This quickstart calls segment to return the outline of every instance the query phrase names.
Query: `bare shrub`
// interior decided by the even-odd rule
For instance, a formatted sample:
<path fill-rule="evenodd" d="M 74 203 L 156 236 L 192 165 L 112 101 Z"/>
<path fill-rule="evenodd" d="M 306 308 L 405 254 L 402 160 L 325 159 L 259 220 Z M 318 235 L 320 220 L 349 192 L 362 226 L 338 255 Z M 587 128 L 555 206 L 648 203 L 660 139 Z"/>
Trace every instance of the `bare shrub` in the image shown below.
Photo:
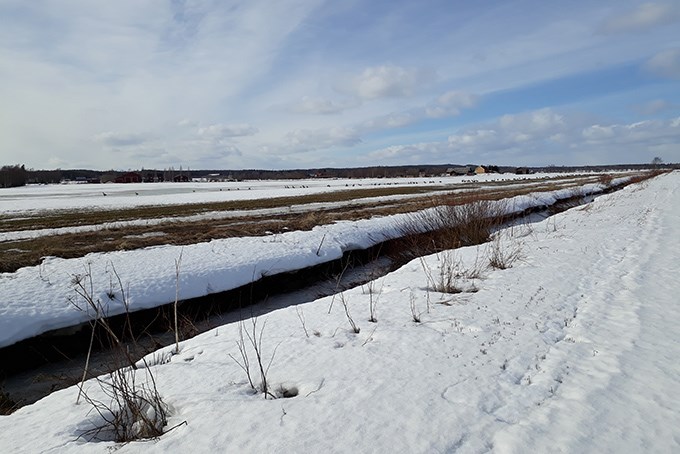
<path fill-rule="evenodd" d="M 456 256 L 455 250 L 448 250 L 436 254 L 438 262 L 438 272 L 435 276 L 425 260 L 421 256 L 420 261 L 428 282 L 427 290 L 442 293 L 454 294 L 464 292 L 468 292 L 475 288 L 474 282 L 470 283 L 476 279 L 481 279 L 483 275 L 483 265 L 480 263 L 478 255 L 472 267 L 466 267 L 460 258 Z"/>
<path fill-rule="evenodd" d="M 526 216 L 516 222 L 513 222 L 510 228 L 510 236 L 514 237 L 521 238 L 527 237 L 536 238 L 534 227 L 527 216 Z M 586 207 L 590 205 L 588 204 Z"/>
<path fill-rule="evenodd" d="M 374 300 L 373 293 L 369 293 L 369 322 L 373 323 L 377 323 L 377 319 L 375 310 L 378 299 L 378 297 L 376 297 L 374 302 Z"/>
<path fill-rule="evenodd" d="M 401 255 L 408 257 L 421 256 L 433 251 L 438 251 L 483 243 L 489 240 L 494 227 L 500 223 L 506 216 L 505 204 L 501 201 L 479 200 L 468 200 L 464 204 L 462 200 L 450 199 L 433 199 L 433 208 L 413 214 L 401 228 L 402 241 L 406 244 Z"/>
<path fill-rule="evenodd" d="M 71 284 L 78 298 L 69 298 L 70 303 L 79 310 L 94 313 L 91 337 L 82 378 L 79 384 L 79 391 L 76 403 L 79 403 L 81 396 L 100 417 L 93 428 L 83 432 L 80 436 L 91 440 L 103 440 L 124 442 L 161 436 L 167 423 L 168 408 L 158 392 L 155 378 L 145 359 L 142 359 L 145 372 L 145 380 L 141 384 L 137 382 L 137 366 L 129 348 L 113 330 L 105 317 L 106 312 L 102 303 L 95 295 L 91 268 L 89 264 L 84 274 L 72 276 Z M 95 378 L 106 398 L 102 400 L 96 399 L 85 391 L 84 386 L 89 370 L 89 364 L 96 330 L 99 325 L 113 349 L 112 358 L 107 366 L 109 372 L 107 378 Z M 109 300 L 114 301 L 118 300 L 123 304 L 126 315 L 122 334 L 128 332 L 133 349 L 136 350 L 136 339 L 133 334 L 129 316 L 129 306 L 127 293 L 120 277 L 112 263 L 107 266 L 107 273 L 110 273 L 110 288 L 106 293 Z"/>
<path fill-rule="evenodd" d="M 125 358 L 127 367 L 136 368 L 135 362 L 130 350 L 115 333 L 105 318 L 106 312 L 100 299 L 95 297 L 93 276 L 89 263 L 83 274 L 72 275 L 71 284 L 77 297 L 69 297 L 69 302 L 78 310 L 88 313 L 92 312 L 95 318 L 90 321 L 92 330 L 82 378 L 79 386 L 80 390 L 76 402 L 77 404 L 83 395 L 83 385 L 89 372 L 89 365 L 96 332 L 98 326 L 102 329 L 108 341 L 121 358 Z M 128 330 L 131 343 L 136 344 L 129 319 L 129 305 L 127 295 L 121 279 L 113 264 L 109 264 L 106 271 L 111 273 L 110 286 L 106 296 L 111 300 L 120 300 L 124 307 L 126 315 L 123 331 Z"/>
<path fill-rule="evenodd" d="M 439 275 L 434 290 L 441 293 L 448 293 L 452 294 L 459 293 L 462 291 L 458 284 L 460 262 L 456 260 L 454 250 L 448 250 L 437 255 L 439 259 Z"/>
<path fill-rule="evenodd" d="M 465 279 L 471 280 L 482 279 L 484 278 L 484 274 L 485 266 L 483 260 L 480 260 L 479 251 L 477 247 L 475 259 L 474 263 L 463 268 L 459 270 L 459 275 Z"/>
<path fill-rule="evenodd" d="M 238 326 L 239 328 L 239 338 L 236 342 L 239 352 L 240 356 L 240 360 L 236 358 L 230 354 L 229 355 L 244 371 L 247 377 L 251 389 L 256 390 L 256 388 L 253 382 L 251 373 L 250 368 L 250 362 L 248 354 L 245 340 L 244 333 L 243 321 L 241 319 Z"/>
<path fill-rule="evenodd" d="M 415 295 L 412 292 L 410 295 L 410 307 L 412 318 L 415 323 L 420 323 L 421 321 L 420 312 L 417 310 L 415 301 L 416 299 Z"/>
<path fill-rule="evenodd" d="M 175 342 L 175 354 L 179 354 L 179 335 L 178 312 L 179 289 L 180 275 L 180 270 L 183 253 L 183 249 L 181 249 L 179 256 L 175 261 L 175 288 L 175 299 L 173 308 L 174 316 Z"/>
<path fill-rule="evenodd" d="M 611 185 L 613 178 L 613 176 L 608 174 L 603 174 L 599 176 L 597 181 L 607 187 Z"/>
<path fill-rule="evenodd" d="M 369 296 L 369 322 L 377 323 L 376 311 L 376 307 L 381 293 L 382 293 L 382 285 L 384 285 L 384 281 L 382 281 L 381 289 L 376 289 L 376 280 L 370 280 L 366 285 L 366 290 Z"/>
<path fill-rule="evenodd" d="M 335 277 L 336 282 L 335 283 L 335 291 L 331 299 L 331 303 L 329 304 L 328 313 L 329 314 L 331 313 L 334 303 L 334 302 L 342 283 L 342 280 L 346 271 L 350 265 L 350 261 L 348 260 L 343 267 L 342 271 Z"/>
<path fill-rule="evenodd" d="M 437 254 L 437 258 L 439 262 L 439 272 L 437 277 L 435 277 L 432 270 L 427 263 L 424 258 L 420 257 L 420 262 L 428 282 L 427 289 L 429 292 L 430 290 L 441 293 L 458 293 L 461 291 L 456 287 L 457 279 L 454 270 L 454 265 L 452 262 L 453 251 L 446 251 L 441 254 Z"/>
<path fill-rule="evenodd" d="M 258 336 L 257 329 L 257 317 L 251 317 L 252 325 L 252 335 L 247 333 L 249 339 L 255 352 L 256 358 L 261 380 L 260 389 L 266 399 L 268 397 L 275 397 L 270 391 L 269 382 L 268 384 L 267 376 L 279 345 L 276 346 L 266 366 L 264 366 L 263 359 L 262 339 L 264 331 L 266 325 L 266 321 L 263 323 Z"/>
<path fill-rule="evenodd" d="M 309 337 L 309 333 L 306 327 L 306 321 L 305 319 L 303 310 L 297 305 L 296 304 L 295 308 L 297 316 L 300 321 L 305 334 L 308 339 Z"/>
<path fill-rule="evenodd" d="M 146 375 L 143 383 L 138 383 L 137 378 L 138 371 L 126 367 L 118 369 L 112 372 L 105 378 L 96 379 L 106 399 L 102 400 L 94 398 L 88 393 L 84 393 L 85 399 L 99 416 L 99 420 L 92 429 L 84 431 L 81 435 L 89 440 L 125 442 L 158 437 L 163 434 L 169 412 L 168 408 L 157 389 L 155 378 L 148 367 L 144 368 Z"/>
<path fill-rule="evenodd" d="M 347 300 L 345 297 L 344 292 L 340 292 L 340 299 L 343 305 L 345 312 L 346 316 L 351 327 L 353 332 L 356 334 L 360 333 L 360 329 L 356 324 L 353 319 L 350 313 L 348 305 Z"/>
<path fill-rule="evenodd" d="M 202 331 L 195 325 L 194 320 L 190 315 L 179 314 L 179 323 L 178 328 L 181 338 L 186 339 L 193 337 L 200 333 Z M 175 349 L 174 353 L 176 354 L 179 352 Z"/>
<path fill-rule="evenodd" d="M 507 241 L 503 242 L 500 234 L 497 234 L 489 246 L 489 264 L 492 268 L 499 269 L 506 269 L 511 267 L 518 260 L 522 258 L 522 247 L 520 243 L 514 241 L 512 242 Z"/>
<path fill-rule="evenodd" d="M 239 332 L 240 338 L 237 342 L 241 358 L 240 360 L 229 354 L 230 357 L 243 369 L 247 376 L 250 385 L 253 390 L 259 391 L 264 395 L 265 399 L 278 397 L 272 391 L 268 378 L 268 374 L 280 343 L 274 349 L 270 357 L 268 362 L 265 363 L 263 348 L 263 335 L 266 325 L 266 320 L 258 330 L 258 321 L 257 317 L 251 317 L 251 332 L 244 328 L 243 321 L 239 321 Z M 250 370 L 250 360 L 248 351 L 247 344 L 252 348 L 254 353 L 258 371 L 260 376 L 260 383 L 259 387 L 255 387 Z M 244 341 L 247 337 L 248 342 Z"/>
<path fill-rule="evenodd" d="M 446 206 L 441 216 L 449 223 L 445 226 L 457 237 L 460 244 L 467 245 L 481 244 L 489 240 L 493 228 L 505 214 L 502 203 L 498 201 L 481 200 L 463 205 L 455 206 Z"/>

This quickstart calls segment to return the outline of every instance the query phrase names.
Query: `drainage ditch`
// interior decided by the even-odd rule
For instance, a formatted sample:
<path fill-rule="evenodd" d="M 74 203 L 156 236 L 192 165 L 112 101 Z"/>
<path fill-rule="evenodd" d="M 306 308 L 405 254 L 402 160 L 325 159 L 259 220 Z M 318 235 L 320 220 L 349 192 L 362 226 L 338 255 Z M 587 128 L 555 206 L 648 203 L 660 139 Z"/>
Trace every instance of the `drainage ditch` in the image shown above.
<path fill-rule="evenodd" d="M 403 243 L 396 239 L 378 244 L 368 249 L 347 251 L 340 259 L 300 270 L 265 277 L 254 283 L 228 291 L 183 301 L 179 305 L 179 330 L 183 339 L 189 338 L 218 326 L 255 313 L 260 314 L 283 306 L 271 300 L 286 301 L 286 306 L 330 295 L 360 285 L 384 275 L 398 268 L 414 257 L 394 252 L 403 250 Z M 55 391 L 76 384 L 81 377 L 92 330 L 88 323 L 79 326 L 50 332 L 0 349 L 0 362 L 3 366 L 0 381 L 0 414 L 21 406 L 30 404 Z M 111 317 L 106 320 L 115 333 L 135 333 L 134 342 L 130 337 L 125 341 L 128 354 L 136 360 L 149 353 L 174 342 L 173 321 L 173 303 L 164 306 Z M 564 199 L 550 206 L 534 208 L 498 221 L 497 228 L 517 223 L 537 222 L 565 210 L 591 202 L 598 194 Z M 99 327 L 95 332 L 95 340 L 90 368 L 94 376 L 107 372 L 116 354 L 108 341 L 109 336 Z M 418 251 L 421 256 L 436 252 L 436 247 L 432 246 Z M 607 191 L 618 190 L 623 185 Z"/>

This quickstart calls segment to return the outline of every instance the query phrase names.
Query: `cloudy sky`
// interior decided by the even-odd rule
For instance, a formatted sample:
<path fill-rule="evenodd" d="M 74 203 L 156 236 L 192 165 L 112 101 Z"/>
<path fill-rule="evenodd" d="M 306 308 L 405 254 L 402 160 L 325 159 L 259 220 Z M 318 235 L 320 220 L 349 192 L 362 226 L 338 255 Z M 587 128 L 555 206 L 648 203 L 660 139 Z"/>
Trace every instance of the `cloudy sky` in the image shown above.
<path fill-rule="evenodd" d="M 648 163 L 657 155 L 667 162 L 680 162 L 680 3 L 618 0 L 482 0 L 240 0 L 0 0 L 0 164 L 21 163 L 33 168 L 78 168 L 111 169 L 180 167 L 196 169 L 299 168 L 409 164 L 478 163 L 505 165 L 559 165 L 613 163 Z"/>

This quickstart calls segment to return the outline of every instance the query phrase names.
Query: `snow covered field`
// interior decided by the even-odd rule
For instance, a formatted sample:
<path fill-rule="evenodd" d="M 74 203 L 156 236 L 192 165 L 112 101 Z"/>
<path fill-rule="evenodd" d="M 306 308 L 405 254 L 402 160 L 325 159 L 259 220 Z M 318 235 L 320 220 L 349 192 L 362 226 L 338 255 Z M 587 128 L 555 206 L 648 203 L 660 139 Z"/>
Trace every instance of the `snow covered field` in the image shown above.
<path fill-rule="evenodd" d="M 504 174 L 485 174 L 476 176 L 419 178 L 331 179 L 287 180 L 272 180 L 208 183 L 203 182 L 187 183 L 88 184 L 36 185 L 4 189 L 0 193 L 0 213 L 6 214 L 46 210 L 105 209 L 125 208 L 149 205 L 173 205 L 191 203 L 217 202 L 286 196 L 297 196 L 359 188 L 382 186 L 407 186 L 411 185 L 434 186 L 459 184 L 463 182 L 477 182 L 482 183 L 503 180 L 537 180 L 548 177 L 555 177 L 555 174 L 537 174 L 526 175 Z M 560 174 L 564 176 L 577 174 Z"/>
<path fill-rule="evenodd" d="M 303 302 L 272 300 L 259 316 L 265 362 L 275 353 L 268 378 L 273 390 L 297 391 L 296 397 L 265 400 L 261 394 L 252 394 L 244 372 L 229 355 L 238 358 L 239 323 L 225 325 L 180 344 L 180 354 L 171 355 L 171 346 L 148 357 L 160 394 L 171 410 L 168 427 L 186 422 L 158 439 L 118 445 L 112 442 L 89 442 L 77 436 L 100 421 L 87 403 L 76 404 L 77 388 L 66 388 L 0 419 L 0 451 L 5 452 L 203 452 L 667 452 L 680 450 L 680 310 L 676 297 L 680 289 L 680 171 L 601 197 L 591 204 L 556 215 L 543 222 L 502 231 L 498 242 L 418 259 L 371 284 L 344 292 L 343 296 Z M 293 252 L 287 262 L 317 249 L 319 242 L 283 235 L 271 239 L 271 251 L 258 271 L 279 267 L 279 246 Z M 453 294 L 436 293 L 432 288 L 447 263 L 466 276 L 455 279 L 458 286 L 479 291 Z M 492 251 L 519 251 L 520 259 L 504 270 L 485 267 Z M 212 266 L 186 273 L 206 278 L 199 282 L 182 281 L 182 289 L 212 285 Z M 48 263 L 39 285 L 56 286 L 62 279 L 49 271 L 56 262 Z M 86 384 L 87 394 L 96 399 L 106 398 L 98 383 L 92 380 Z M 342 300 L 361 331 L 355 334 L 350 328 Z M 162 280 L 148 294 L 175 290 Z M 370 301 L 375 302 L 377 323 L 368 322 Z M 236 249 L 219 245 L 212 254 L 232 254 Z M 342 229 L 363 229 L 371 226 L 340 223 Z M 330 241 L 326 255 L 342 246 Z M 3 277 L 2 292 L 13 278 Z M 343 231 L 337 238 L 358 236 Z M 470 271 L 483 268 L 477 277 Z"/>
<path fill-rule="evenodd" d="M 94 185 L 76 184 L 11 188 L 0 192 L 0 213 L 8 220 L 39 218 L 62 211 L 68 212 L 75 222 L 71 226 L 54 228 L 35 228 L 0 231 L 0 243 L 71 233 L 80 233 L 126 227 L 160 225 L 172 222 L 196 222 L 210 220 L 230 219 L 247 216 L 268 216 L 286 214 L 298 214 L 375 203 L 395 203 L 412 198 L 435 197 L 444 193 L 459 193 L 471 191 L 479 188 L 500 190 L 504 186 L 519 189 L 525 187 L 533 188 L 550 181 L 577 183 L 588 177 L 581 174 L 534 174 L 527 176 L 490 174 L 473 177 L 446 177 L 438 179 L 408 178 L 380 179 L 259 181 L 242 183 L 161 183 Z M 300 197 L 342 191 L 368 189 L 387 186 L 424 188 L 425 192 L 350 198 L 333 202 L 301 203 L 261 209 L 247 208 L 202 212 L 189 215 L 178 215 L 168 210 L 166 217 L 138 218 L 93 224 L 83 224 L 77 221 L 82 211 L 124 210 L 132 208 L 261 200 L 285 197 L 295 200 Z"/>

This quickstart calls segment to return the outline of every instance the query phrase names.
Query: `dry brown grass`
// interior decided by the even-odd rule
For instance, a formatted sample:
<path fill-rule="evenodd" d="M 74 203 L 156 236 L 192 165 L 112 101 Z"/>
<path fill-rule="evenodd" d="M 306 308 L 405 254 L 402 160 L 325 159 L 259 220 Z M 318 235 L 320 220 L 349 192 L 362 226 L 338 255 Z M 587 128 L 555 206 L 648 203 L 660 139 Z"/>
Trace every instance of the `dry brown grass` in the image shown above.
<path fill-rule="evenodd" d="M 432 201 L 433 207 L 429 210 L 416 213 L 402 226 L 400 244 L 396 249 L 403 259 L 408 259 L 439 251 L 483 243 L 489 240 L 493 227 L 503 220 L 504 208 L 502 202 L 495 201 L 490 199 L 479 199 L 471 201 L 470 195 L 458 198 L 437 199 Z"/>
<path fill-rule="evenodd" d="M 500 234 L 497 234 L 490 244 L 488 252 L 489 265 L 491 268 L 503 270 L 506 269 L 511 268 L 514 263 L 522 258 L 522 244 L 516 241 L 513 241 L 510 237 L 503 239 Z"/>
<path fill-rule="evenodd" d="M 29 214 L 22 214 L 21 218 L 13 218 L 9 216 L 0 216 L 0 232 L 69 227 L 120 222 L 136 220 L 147 220 L 165 218 L 176 218 L 216 211 L 256 210 L 261 209 L 278 208 L 315 203 L 331 203 L 371 197 L 382 197 L 392 195 L 406 195 L 421 194 L 436 191 L 450 190 L 451 186 L 408 186 L 406 187 L 388 187 L 357 189 L 290 197 L 284 197 L 244 200 L 179 205 L 143 206 L 123 209 L 107 210 L 60 210 L 49 213 Z"/>
<path fill-rule="evenodd" d="M 655 177 L 671 172 L 671 170 L 650 170 L 650 171 L 639 174 L 632 175 L 629 181 L 629 184 L 634 184 L 643 182 Z"/>
<path fill-rule="evenodd" d="M 0 272 L 12 272 L 22 267 L 39 265 L 45 256 L 69 258 L 81 257 L 89 253 L 136 249 L 161 245 L 186 245 L 223 238 L 242 236 L 260 236 L 292 230 L 308 230 L 316 226 L 343 220 L 351 220 L 402 213 L 416 212 L 434 206 L 443 206 L 443 219 L 423 219 L 435 233 L 429 238 L 421 235 L 411 247 L 414 254 L 423 249 L 429 249 L 433 241 L 439 249 L 455 247 L 461 243 L 480 242 L 486 238 L 484 231 L 489 226 L 470 224 L 455 235 L 443 236 L 435 232 L 445 226 L 436 224 L 446 220 L 479 216 L 466 210 L 484 210 L 483 205 L 489 201 L 540 191 L 546 191 L 579 185 L 597 180 L 599 175 L 574 178 L 570 177 L 528 181 L 496 182 L 481 190 L 472 184 L 453 186 L 420 186 L 366 188 L 296 197 L 158 207 L 139 207 L 127 210 L 55 212 L 40 216 L 17 219 L 0 218 L 0 231 L 7 231 L 87 225 L 101 226 L 94 231 L 45 236 L 32 239 L 0 242 Z M 283 208 L 295 205 L 341 202 L 350 200 L 354 202 L 351 206 L 331 207 L 320 209 L 316 206 L 295 214 L 281 210 L 281 214 L 269 215 L 249 215 L 227 219 L 187 220 L 180 217 L 210 211 L 225 211 L 267 208 Z M 103 228 L 100 224 L 141 219 L 145 219 L 169 218 L 160 224 Z M 363 198 L 407 194 L 414 196 L 400 201 L 360 201 Z M 470 209 L 451 208 L 472 203 Z M 432 198 L 431 193 L 439 191 L 441 195 Z"/>

